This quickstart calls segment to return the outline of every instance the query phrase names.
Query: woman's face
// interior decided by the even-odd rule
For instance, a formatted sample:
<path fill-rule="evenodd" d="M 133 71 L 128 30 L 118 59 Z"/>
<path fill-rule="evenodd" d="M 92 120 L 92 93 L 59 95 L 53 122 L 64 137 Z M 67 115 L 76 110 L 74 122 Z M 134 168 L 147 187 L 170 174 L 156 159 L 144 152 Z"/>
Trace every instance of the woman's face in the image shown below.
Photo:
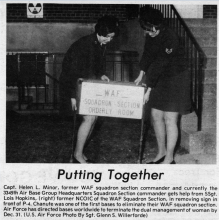
<path fill-rule="evenodd" d="M 158 29 L 157 31 L 155 27 L 152 27 L 154 28 L 150 31 L 146 30 L 144 32 L 145 36 L 147 34 L 151 37 L 156 37 L 160 32 Z"/>
<path fill-rule="evenodd" d="M 98 40 L 101 45 L 104 44 L 106 44 L 113 40 L 113 39 L 115 35 L 115 33 L 108 33 L 110 34 L 106 34 L 108 35 L 104 37 L 105 36 L 99 36 L 97 33 L 98 37 Z"/>

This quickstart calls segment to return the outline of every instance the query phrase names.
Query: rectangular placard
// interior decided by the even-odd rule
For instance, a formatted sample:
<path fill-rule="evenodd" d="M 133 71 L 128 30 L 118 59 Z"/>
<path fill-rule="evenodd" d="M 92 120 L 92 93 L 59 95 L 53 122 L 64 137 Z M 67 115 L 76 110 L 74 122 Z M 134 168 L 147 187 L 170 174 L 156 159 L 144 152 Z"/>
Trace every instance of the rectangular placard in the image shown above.
<path fill-rule="evenodd" d="M 141 119 L 143 111 L 143 99 L 145 87 L 137 86 L 135 84 L 119 83 L 109 82 L 111 83 L 91 82 L 86 81 L 82 82 L 81 86 L 79 106 L 79 114 L 86 115 L 91 115 L 111 117 L 125 118 L 136 119 Z"/>

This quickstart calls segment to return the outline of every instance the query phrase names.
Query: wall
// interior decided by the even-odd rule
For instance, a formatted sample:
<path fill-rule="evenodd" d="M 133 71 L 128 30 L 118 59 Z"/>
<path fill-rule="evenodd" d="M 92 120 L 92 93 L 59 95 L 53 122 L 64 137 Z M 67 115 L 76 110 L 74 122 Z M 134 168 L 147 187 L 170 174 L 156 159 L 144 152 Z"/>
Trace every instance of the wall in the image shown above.
<path fill-rule="evenodd" d="M 87 22 L 91 23 L 95 22 L 100 17 L 105 14 L 112 15 L 116 16 L 120 21 L 124 21 L 127 17 L 127 6 L 124 4 L 120 5 L 120 4 L 67 4 L 52 4 L 44 3 L 43 8 L 44 15 L 43 19 L 37 19 L 38 22 L 72 22 L 87 23 Z M 30 22 L 35 21 L 32 19 L 27 19 L 26 4 L 7 4 L 7 22 Z M 135 5 L 133 8 L 137 6 Z"/>
<path fill-rule="evenodd" d="M 203 18 L 203 5 L 191 5 L 193 4 L 187 5 L 176 5 L 174 4 L 175 7 L 179 13 L 182 18 Z"/>
<path fill-rule="evenodd" d="M 94 24 L 72 23 L 7 23 L 7 51 L 38 51 L 61 52 L 66 52 L 70 45 L 75 41 L 81 37 L 86 35 L 92 33 L 94 28 Z"/>
<path fill-rule="evenodd" d="M 139 6 L 138 5 L 112 4 L 113 5 L 105 4 L 43 4 L 44 12 L 44 19 L 28 19 L 26 15 L 26 4 L 7 4 L 7 51 L 38 51 L 61 52 L 65 52 L 74 41 L 85 35 L 92 33 L 94 30 L 94 25 L 99 17 L 104 14 L 108 14 L 116 16 L 120 21 L 122 25 L 124 21 L 130 18 L 136 17 L 136 12 Z M 118 43 L 115 42 L 115 44 L 110 46 L 114 49 L 117 47 Z"/>
<path fill-rule="evenodd" d="M 14 23 L 7 23 L 7 51 L 32 51 L 36 52 L 38 51 L 61 52 L 66 52 L 66 51 L 72 43 L 81 37 L 94 32 L 94 24 L 90 23 L 89 24 L 77 23 Z M 143 32 L 139 25 L 138 21 L 139 20 L 135 19 L 128 22 L 123 22 L 120 27 L 120 34 L 119 38 L 115 40 L 113 45 L 110 47 L 116 49 L 131 50 L 138 50 L 139 48 L 138 44 L 142 43 L 141 41 L 143 37 Z"/>
<path fill-rule="evenodd" d="M 43 4 L 44 10 L 44 19 L 27 19 L 26 14 L 26 4 L 7 4 L 7 50 L 34 51 L 65 52 L 72 43 L 82 36 L 89 34 L 93 31 L 94 24 L 101 15 L 106 13 L 114 15 L 118 17 L 123 27 L 127 26 L 126 21 L 129 17 L 133 20 L 128 21 L 133 29 L 129 29 L 129 33 L 125 35 L 126 29 L 122 30 L 123 35 L 123 39 L 121 39 L 111 48 L 118 48 L 118 44 L 122 48 L 133 50 L 140 46 L 135 46 L 142 40 L 135 37 L 141 35 L 134 25 L 131 24 L 138 18 L 134 19 L 139 5 L 111 4 L 113 5 L 105 4 Z M 217 12 L 217 7 L 214 5 L 191 5 L 175 5 L 182 17 L 187 18 L 199 18 L 204 13 L 205 16 L 214 16 Z"/>
<path fill-rule="evenodd" d="M 203 18 L 217 18 L 217 5 L 204 5 L 203 8 Z"/>
<path fill-rule="evenodd" d="M 91 23 L 95 23 L 98 18 L 105 14 L 110 14 L 115 16 L 121 21 L 125 21 L 130 18 L 136 18 L 138 15 L 138 9 L 139 5 L 135 4 L 59 4 L 53 4 L 43 3 L 44 19 L 28 19 L 26 14 L 26 10 L 27 5 L 23 3 L 7 3 L 7 22 L 54 22 L 66 22 Z M 184 18 L 217 18 L 217 5 L 206 5 L 186 4 L 182 5 L 174 4 L 180 14 Z"/>
<path fill-rule="evenodd" d="M 217 18 L 217 5 L 195 5 L 189 4 L 191 5 L 174 5 L 178 11 L 182 18 Z"/>

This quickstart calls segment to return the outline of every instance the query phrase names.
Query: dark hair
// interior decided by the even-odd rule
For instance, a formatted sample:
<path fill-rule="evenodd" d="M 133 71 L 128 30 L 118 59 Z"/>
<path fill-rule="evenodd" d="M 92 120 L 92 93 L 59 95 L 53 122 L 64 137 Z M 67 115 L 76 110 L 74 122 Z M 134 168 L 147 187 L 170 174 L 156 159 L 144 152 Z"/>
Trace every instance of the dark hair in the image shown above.
<path fill-rule="evenodd" d="M 143 29 L 146 29 L 146 24 L 149 23 L 157 27 L 161 25 L 163 22 L 163 15 L 159 10 L 148 7 L 144 7 L 140 9 L 140 16 L 139 20 L 140 24 Z"/>
<path fill-rule="evenodd" d="M 95 33 L 96 33 L 100 36 L 106 37 L 107 35 L 107 34 L 111 33 L 115 33 L 115 36 L 118 36 L 119 32 L 119 23 L 118 19 L 113 16 L 106 15 L 102 17 L 103 18 L 98 19 L 98 21 L 96 25 L 95 26 Z"/>

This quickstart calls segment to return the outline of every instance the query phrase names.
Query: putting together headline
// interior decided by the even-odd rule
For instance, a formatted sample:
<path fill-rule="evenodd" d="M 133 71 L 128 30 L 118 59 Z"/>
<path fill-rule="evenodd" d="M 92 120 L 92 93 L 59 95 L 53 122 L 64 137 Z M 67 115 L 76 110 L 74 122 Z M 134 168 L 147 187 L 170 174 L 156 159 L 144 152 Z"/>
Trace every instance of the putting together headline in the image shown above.
<path fill-rule="evenodd" d="M 128 172 L 120 173 L 122 172 L 117 172 L 113 169 L 108 169 L 108 176 L 109 180 L 116 180 L 124 182 L 129 182 L 129 180 L 161 180 L 161 179 L 164 174 L 165 173 L 157 173 L 155 172 L 151 173 L 146 171 L 146 169 L 142 170 L 141 169 L 138 173 L 136 172 L 131 172 L 133 173 Z M 59 169 L 58 172 L 58 179 L 64 179 L 87 180 L 93 180 L 96 182 L 101 182 L 102 176 L 102 172 L 88 172 L 85 170 L 76 170 L 73 172 L 67 172 L 63 169 Z"/>

